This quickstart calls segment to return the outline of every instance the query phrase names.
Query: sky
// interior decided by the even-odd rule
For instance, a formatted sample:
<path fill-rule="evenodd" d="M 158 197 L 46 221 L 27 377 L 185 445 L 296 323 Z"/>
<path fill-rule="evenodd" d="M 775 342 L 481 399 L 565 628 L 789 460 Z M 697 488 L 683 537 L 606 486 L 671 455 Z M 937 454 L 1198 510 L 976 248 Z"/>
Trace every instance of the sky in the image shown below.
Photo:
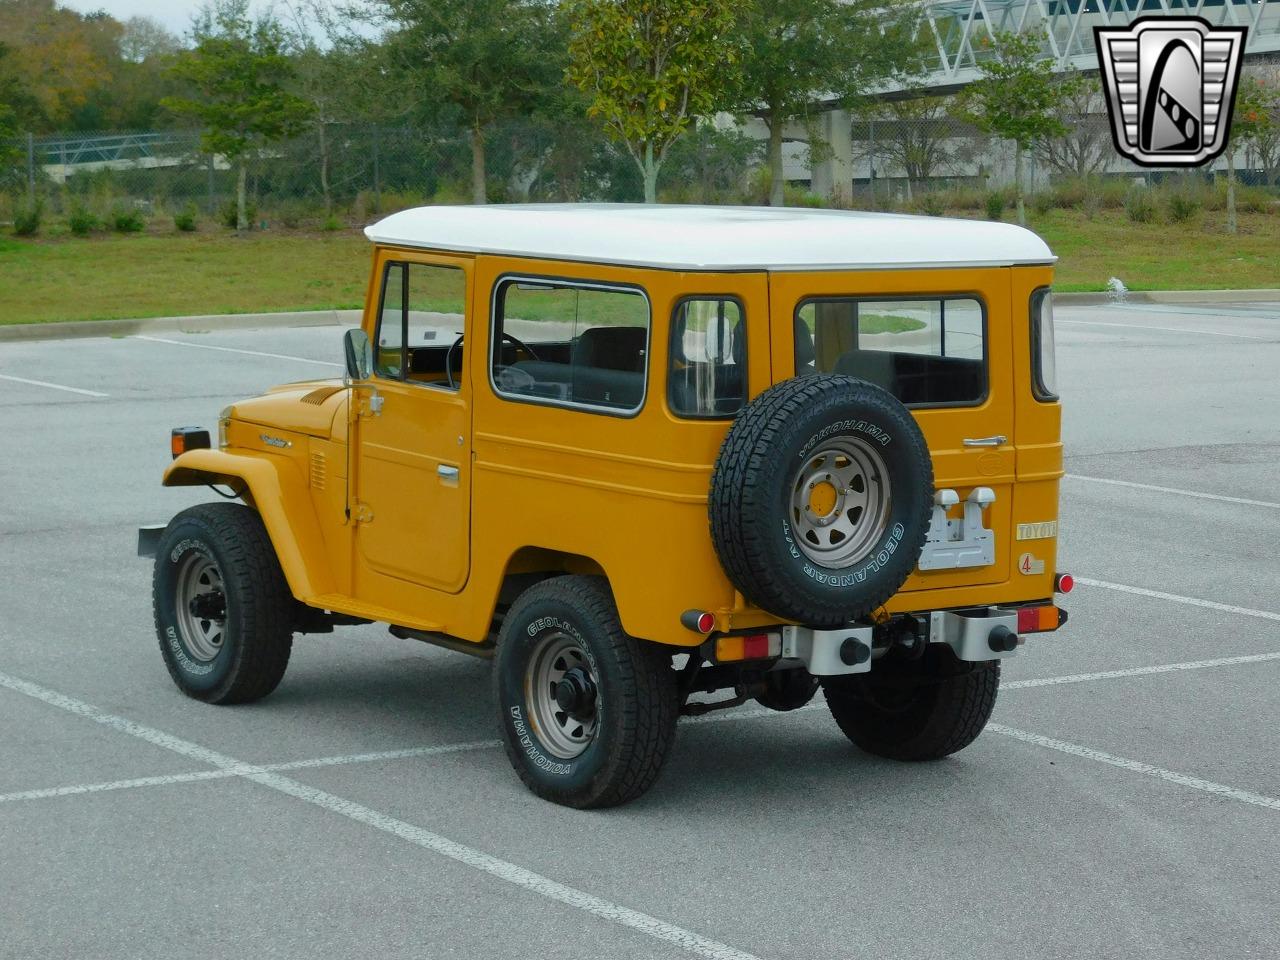
<path fill-rule="evenodd" d="M 193 16 L 203 4 L 203 0 L 61 0 L 61 5 L 83 13 L 99 10 L 103 10 L 122 22 L 134 16 L 145 16 L 155 20 L 176 34 L 183 35 L 189 30 Z"/>
<path fill-rule="evenodd" d="M 185 36 L 190 29 L 194 15 L 205 5 L 206 0 L 59 0 L 59 5 L 84 13 L 103 10 L 118 20 L 124 21 L 134 16 L 149 17 L 180 37 Z M 280 19 L 289 19 L 289 0 L 252 0 L 251 10 L 255 12 L 265 8 L 273 8 Z"/>

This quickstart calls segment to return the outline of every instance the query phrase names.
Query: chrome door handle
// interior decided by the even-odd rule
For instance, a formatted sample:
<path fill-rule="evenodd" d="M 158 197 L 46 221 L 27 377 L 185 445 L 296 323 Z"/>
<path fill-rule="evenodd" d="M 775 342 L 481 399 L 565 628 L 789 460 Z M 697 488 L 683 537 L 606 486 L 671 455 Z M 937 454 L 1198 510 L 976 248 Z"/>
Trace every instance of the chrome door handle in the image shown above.
<path fill-rule="evenodd" d="M 438 476 L 442 479 L 449 480 L 457 480 L 459 476 L 459 467 L 442 464 L 437 467 Z"/>
<path fill-rule="evenodd" d="M 997 435 L 983 438 L 966 438 L 962 441 L 964 446 L 969 447 L 997 447 L 1007 443 L 1007 437 L 1003 435 Z"/>

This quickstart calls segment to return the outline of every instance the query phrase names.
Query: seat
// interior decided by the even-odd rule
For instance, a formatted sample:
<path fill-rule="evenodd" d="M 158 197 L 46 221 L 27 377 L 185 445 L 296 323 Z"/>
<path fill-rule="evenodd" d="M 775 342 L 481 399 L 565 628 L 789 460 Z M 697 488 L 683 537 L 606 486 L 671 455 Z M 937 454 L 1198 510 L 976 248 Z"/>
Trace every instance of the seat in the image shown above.
<path fill-rule="evenodd" d="M 648 330 L 642 327 L 593 327 L 584 331 L 574 340 L 571 361 L 574 366 L 642 373 L 644 369 Z"/>

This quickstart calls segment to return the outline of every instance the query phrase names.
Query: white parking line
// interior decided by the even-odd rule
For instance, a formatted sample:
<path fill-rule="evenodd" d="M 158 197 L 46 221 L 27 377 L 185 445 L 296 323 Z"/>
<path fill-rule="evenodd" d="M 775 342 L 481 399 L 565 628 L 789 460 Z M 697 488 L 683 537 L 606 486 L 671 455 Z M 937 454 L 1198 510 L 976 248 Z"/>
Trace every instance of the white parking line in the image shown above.
<path fill-rule="evenodd" d="M 1280 811 L 1280 799 L 1258 794 L 1205 780 L 1069 742 L 1047 737 L 992 722 L 986 729 L 1018 740 L 1078 757 L 1103 763 L 1237 801 Z"/>
<path fill-rule="evenodd" d="M 1159 665 L 1063 676 L 1031 679 L 1016 681 L 1002 681 L 1000 691 L 1075 683 L 1114 678 L 1126 678 L 1225 666 L 1280 660 L 1280 652 L 1268 653 L 1218 658 L 1198 661 L 1180 662 Z"/>
<path fill-rule="evenodd" d="M 322 757 L 250 766 L 240 769 L 228 768 L 58 787 L 27 790 L 0 795 L 0 803 L 61 797 L 74 795 L 238 777 L 260 770 L 276 772 L 372 762 L 424 757 L 500 747 L 500 740 L 468 742 L 331 757 Z"/>
<path fill-rule="evenodd" d="M 138 334 L 133 339 L 192 348 L 278 359 L 334 367 L 342 367 L 339 363 L 295 356 L 238 348 L 234 348 L 162 338 Z"/>
<path fill-rule="evenodd" d="M 1226 612 L 1280 623 L 1280 613 L 1220 603 L 1213 601 L 1162 592 L 1134 586 L 1080 577 L 1075 577 L 1075 583 L 1082 585 L 1096 587 L 1120 592 Z"/>
<path fill-rule="evenodd" d="M 23 384 L 37 386 L 97 398 L 108 398 L 108 394 L 101 392 L 55 384 L 47 382 L 8 375 L 0 375 L 0 380 L 10 381 Z"/>
<path fill-rule="evenodd" d="M 1185 334 L 1206 335 L 1266 342 L 1277 342 L 1277 337 L 1263 337 L 1200 329 L 1184 328 L 1175 328 L 1160 326 L 1111 322 L 1075 320 L 1055 319 L 1055 324 L 1083 325 L 1166 332 Z"/>
<path fill-rule="evenodd" d="M 313 758 L 249 766 L 242 769 L 220 769 L 19 791 L 0 795 L 0 803 L 52 798 L 100 792 L 231 778 L 260 770 L 276 772 L 351 764 L 407 759 L 498 748 L 502 743 L 497 740 L 447 744 L 346 755 Z M 1105 679 L 1134 677 L 1234 665 L 1280 660 L 1280 652 L 1273 652 L 1070 675 L 1001 682 L 1001 691 L 1079 683 Z M 766 707 L 715 712 L 682 719 L 682 723 L 691 724 L 758 719 L 777 716 L 777 712 Z M 790 712 L 820 710 L 826 705 L 820 700 Z"/>
<path fill-rule="evenodd" d="M 759 960 L 753 955 L 685 929 L 558 882 L 445 837 L 345 799 L 136 722 L 104 712 L 91 705 L 30 682 L 0 672 L 0 685 L 71 713 L 213 767 L 232 771 L 255 783 L 403 839 L 414 844 L 539 895 L 628 928 L 710 960 Z"/>
<path fill-rule="evenodd" d="M 1073 474 L 1065 474 L 1066 479 L 1118 486 L 1208 500 L 1280 510 L 1280 503 L 1233 497 L 1183 489 L 1112 479 Z"/>

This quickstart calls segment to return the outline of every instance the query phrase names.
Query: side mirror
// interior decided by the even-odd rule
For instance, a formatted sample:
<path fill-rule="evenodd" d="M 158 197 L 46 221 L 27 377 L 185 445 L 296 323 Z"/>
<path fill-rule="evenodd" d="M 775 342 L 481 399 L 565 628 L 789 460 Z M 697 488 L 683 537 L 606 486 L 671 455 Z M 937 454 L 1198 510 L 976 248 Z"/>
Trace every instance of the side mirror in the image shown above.
<path fill-rule="evenodd" d="M 373 357 L 372 346 L 368 336 L 363 329 L 355 328 L 347 331 L 344 336 L 344 346 L 347 377 L 353 381 L 362 381 L 368 379 L 371 375 L 373 367 Z"/>

